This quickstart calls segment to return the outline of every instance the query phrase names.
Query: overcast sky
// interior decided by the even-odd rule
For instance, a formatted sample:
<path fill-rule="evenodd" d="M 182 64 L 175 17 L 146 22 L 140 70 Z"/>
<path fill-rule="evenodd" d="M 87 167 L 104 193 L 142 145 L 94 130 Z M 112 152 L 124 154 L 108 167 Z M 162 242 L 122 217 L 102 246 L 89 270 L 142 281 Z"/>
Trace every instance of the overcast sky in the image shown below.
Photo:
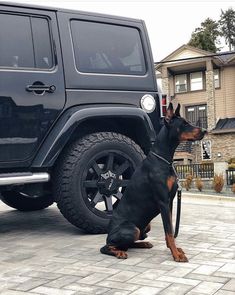
<path fill-rule="evenodd" d="M 235 9 L 235 1 L 155 1 L 96 1 L 54 0 L 8 0 L 8 2 L 19 2 L 51 6 L 55 6 L 73 9 L 81 10 L 104 13 L 115 15 L 125 16 L 143 19 L 146 23 L 149 35 L 153 53 L 154 61 L 158 61 L 162 59 L 179 47 L 188 42 L 194 29 L 200 25 L 207 17 L 217 20 L 220 19 L 221 9 L 226 10 L 231 7 Z M 228 48 L 224 46 L 223 51 L 228 50 Z"/>

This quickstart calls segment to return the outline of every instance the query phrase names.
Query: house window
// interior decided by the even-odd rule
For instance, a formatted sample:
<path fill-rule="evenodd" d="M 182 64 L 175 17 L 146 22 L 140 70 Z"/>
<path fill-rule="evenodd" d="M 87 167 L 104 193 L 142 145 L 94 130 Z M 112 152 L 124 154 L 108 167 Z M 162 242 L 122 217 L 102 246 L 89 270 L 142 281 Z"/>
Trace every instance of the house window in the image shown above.
<path fill-rule="evenodd" d="M 215 88 L 219 88 L 220 86 L 220 80 L 219 69 L 215 69 L 214 72 L 214 86 Z"/>
<path fill-rule="evenodd" d="M 190 90 L 193 91 L 198 90 L 202 90 L 203 88 L 203 79 L 202 72 L 194 72 L 196 73 L 191 73 L 190 76 Z"/>
<path fill-rule="evenodd" d="M 195 106 L 190 106 L 185 108 L 186 118 L 189 121 L 193 124 L 200 127 L 207 128 L 207 106 L 205 105 L 193 105 Z"/>
<path fill-rule="evenodd" d="M 187 90 L 187 75 L 185 74 L 181 74 L 183 75 L 176 75 L 175 78 L 175 92 L 177 93 L 186 92 Z"/>

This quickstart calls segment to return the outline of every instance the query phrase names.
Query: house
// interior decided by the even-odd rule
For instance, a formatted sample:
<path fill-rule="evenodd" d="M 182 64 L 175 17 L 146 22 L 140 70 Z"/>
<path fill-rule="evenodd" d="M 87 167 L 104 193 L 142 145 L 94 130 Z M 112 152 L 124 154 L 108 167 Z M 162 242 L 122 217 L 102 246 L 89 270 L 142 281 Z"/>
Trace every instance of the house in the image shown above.
<path fill-rule="evenodd" d="M 188 45 L 183 45 L 162 60 L 161 62 L 156 64 L 156 70 L 160 73 L 156 76 L 161 79 L 162 89 L 162 93 L 167 96 L 167 102 L 171 101 L 176 106 L 179 102 L 181 105 L 181 112 L 184 117 L 193 123 L 208 129 L 209 133 L 202 141 L 194 144 L 187 143 L 179 146 L 175 156 L 175 161 L 181 164 L 196 163 L 207 163 L 212 162 L 216 165 L 218 171 L 222 171 L 226 168 L 227 162 L 230 158 L 235 157 L 235 54 L 227 53 L 217 56 L 214 53 L 195 48 Z"/>

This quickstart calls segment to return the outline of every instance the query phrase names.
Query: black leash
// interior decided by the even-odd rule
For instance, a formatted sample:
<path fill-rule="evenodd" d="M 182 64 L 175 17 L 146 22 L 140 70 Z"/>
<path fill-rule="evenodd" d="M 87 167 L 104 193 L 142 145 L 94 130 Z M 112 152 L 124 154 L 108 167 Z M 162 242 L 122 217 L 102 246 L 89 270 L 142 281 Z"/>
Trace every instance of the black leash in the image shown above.
<path fill-rule="evenodd" d="M 177 195 L 177 206 L 176 221 L 175 225 L 174 238 L 176 238 L 178 236 L 180 223 L 181 211 L 181 202 L 182 190 L 182 186 L 181 186 L 177 172 L 173 164 L 164 158 L 157 154 L 152 151 L 151 152 L 152 154 L 163 161 L 169 165 L 171 165 L 176 176 L 177 186 L 178 184 Z M 173 205 L 172 208 L 173 210 Z"/>

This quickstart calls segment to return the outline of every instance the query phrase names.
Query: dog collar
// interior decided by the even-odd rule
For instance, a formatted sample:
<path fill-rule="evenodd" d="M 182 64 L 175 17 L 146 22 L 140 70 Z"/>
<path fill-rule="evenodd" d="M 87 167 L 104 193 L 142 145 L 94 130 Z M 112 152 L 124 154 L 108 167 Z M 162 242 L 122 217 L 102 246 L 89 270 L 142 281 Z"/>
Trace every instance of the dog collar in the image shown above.
<path fill-rule="evenodd" d="M 182 190 L 182 187 L 180 183 L 178 174 L 174 165 L 173 162 L 170 162 L 163 157 L 159 155 L 152 151 L 149 152 L 151 153 L 155 156 L 163 161 L 172 167 L 173 170 L 177 180 L 178 186 L 178 190 Z"/>
<path fill-rule="evenodd" d="M 150 151 L 153 155 L 157 157 L 169 165 L 171 165 L 174 163 L 170 162 L 163 157 L 162 157 L 159 155 L 152 151 Z"/>

